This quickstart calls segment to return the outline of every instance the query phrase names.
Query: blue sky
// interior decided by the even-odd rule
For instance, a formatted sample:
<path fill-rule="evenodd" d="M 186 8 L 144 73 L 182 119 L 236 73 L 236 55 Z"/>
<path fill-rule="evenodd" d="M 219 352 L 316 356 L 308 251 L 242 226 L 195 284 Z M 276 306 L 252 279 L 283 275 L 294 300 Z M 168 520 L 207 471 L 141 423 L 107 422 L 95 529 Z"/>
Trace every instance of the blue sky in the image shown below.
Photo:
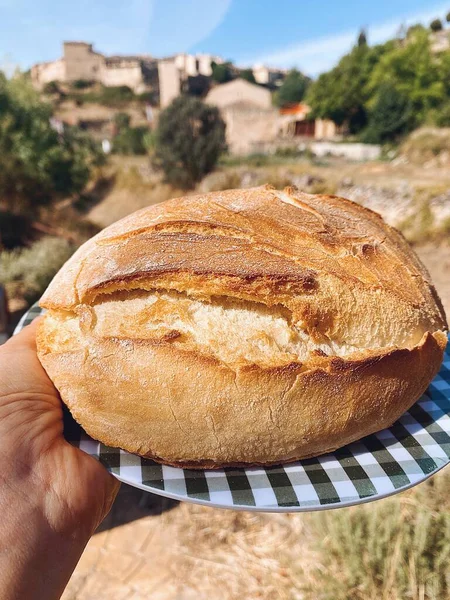
<path fill-rule="evenodd" d="M 78 0 L 74 4 L 60 0 L 0 0 L 0 68 L 11 68 L 14 64 L 26 69 L 35 62 L 57 59 L 61 54 L 61 41 L 66 40 L 80 40 L 92 42 L 99 51 L 111 54 L 149 53 L 155 56 L 164 56 L 179 52 L 208 52 L 228 58 L 243 66 L 261 62 L 283 67 L 297 66 L 311 76 L 330 68 L 351 46 L 361 25 L 367 28 L 370 42 L 380 42 L 392 36 L 402 23 L 428 22 L 437 16 L 442 18 L 450 8 L 450 2 L 418 0 L 379 0 L 369 2 L 362 0 Z"/>

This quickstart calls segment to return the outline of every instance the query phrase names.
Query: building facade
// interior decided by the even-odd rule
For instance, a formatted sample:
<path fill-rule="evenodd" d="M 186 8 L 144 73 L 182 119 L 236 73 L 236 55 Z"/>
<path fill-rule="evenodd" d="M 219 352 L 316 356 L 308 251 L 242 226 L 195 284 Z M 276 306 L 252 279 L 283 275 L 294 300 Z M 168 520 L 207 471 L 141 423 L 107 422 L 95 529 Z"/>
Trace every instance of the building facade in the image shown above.
<path fill-rule="evenodd" d="M 270 142 L 276 138 L 278 125 L 278 111 L 272 107 L 271 94 L 269 90 L 241 79 L 237 79 L 227 83 L 216 86 L 207 95 L 205 101 L 218 107 L 226 124 L 227 143 L 230 151 L 236 154 L 246 154 L 253 151 L 260 144 Z"/>
<path fill-rule="evenodd" d="M 95 51 L 92 44 L 81 42 L 63 42 L 63 57 L 53 62 L 41 63 L 34 65 L 31 70 L 32 81 L 36 88 L 41 89 L 48 83 L 53 81 L 70 82 L 81 80 L 99 82 L 106 86 L 128 86 L 136 93 L 157 89 L 159 93 L 161 106 L 166 106 L 183 90 L 183 85 L 189 78 L 202 76 L 209 78 L 212 74 L 212 65 L 214 61 L 218 63 L 223 62 L 219 57 L 205 54 L 194 55 L 184 54 L 179 54 L 169 58 L 157 59 L 145 55 L 131 56 L 106 56 Z"/>

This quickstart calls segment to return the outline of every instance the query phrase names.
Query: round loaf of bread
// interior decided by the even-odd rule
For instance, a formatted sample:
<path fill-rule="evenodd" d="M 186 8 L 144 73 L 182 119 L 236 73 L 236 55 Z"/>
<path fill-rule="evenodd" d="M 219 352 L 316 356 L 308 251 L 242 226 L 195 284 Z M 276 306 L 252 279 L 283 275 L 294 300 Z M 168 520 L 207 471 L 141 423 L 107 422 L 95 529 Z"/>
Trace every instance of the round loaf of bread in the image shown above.
<path fill-rule="evenodd" d="M 277 464 L 325 453 L 390 425 L 421 396 L 440 367 L 446 342 L 446 322 L 442 306 L 426 271 L 399 232 L 385 224 L 378 214 L 339 197 L 304 194 L 293 188 L 278 191 L 268 186 L 245 190 L 233 190 L 180 198 L 141 210 L 117 222 L 84 244 L 57 274 L 40 302 L 48 310 L 38 329 L 38 357 L 75 418 L 92 437 L 104 443 L 169 464 L 194 468 Z"/>

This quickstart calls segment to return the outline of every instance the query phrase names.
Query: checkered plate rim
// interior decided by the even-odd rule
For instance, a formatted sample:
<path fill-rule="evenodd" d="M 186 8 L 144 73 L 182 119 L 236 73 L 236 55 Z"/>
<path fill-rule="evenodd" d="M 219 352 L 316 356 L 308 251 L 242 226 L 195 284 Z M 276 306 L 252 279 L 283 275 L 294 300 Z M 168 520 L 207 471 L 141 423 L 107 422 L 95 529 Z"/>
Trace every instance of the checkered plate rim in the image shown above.
<path fill-rule="evenodd" d="M 277 467 L 232 469 L 197 471 L 161 465 L 115 448 L 108 447 L 90 438 L 75 422 L 66 410 L 64 420 L 64 435 L 68 441 L 97 459 L 120 481 L 156 494 L 183 501 L 230 509 L 272 512 L 296 512 L 322 510 L 360 504 L 389 496 L 405 490 L 425 480 L 450 462 L 450 345 L 449 341 L 441 369 L 419 401 L 391 427 L 369 436 L 329 454 Z M 16 329 L 16 334 L 44 311 L 35 304 L 22 318 Z"/>

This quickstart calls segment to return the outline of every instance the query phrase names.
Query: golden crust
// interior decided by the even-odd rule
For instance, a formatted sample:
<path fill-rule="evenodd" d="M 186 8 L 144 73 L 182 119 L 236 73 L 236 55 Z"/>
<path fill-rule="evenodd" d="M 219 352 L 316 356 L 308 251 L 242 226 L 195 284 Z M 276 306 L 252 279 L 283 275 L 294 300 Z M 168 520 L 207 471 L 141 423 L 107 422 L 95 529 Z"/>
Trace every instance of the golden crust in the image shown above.
<path fill-rule="evenodd" d="M 135 213 L 110 227 L 82 246 L 55 278 L 40 303 L 49 310 L 38 331 L 38 353 L 42 363 L 77 421 L 97 440 L 169 464 L 198 468 L 286 462 L 327 452 L 391 424 L 416 401 L 439 369 L 446 341 L 446 322 L 442 306 L 423 266 L 399 233 L 387 226 L 378 215 L 346 200 L 328 196 L 310 196 L 289 188 L 282 193 L 266 187 L 249 190 L 235 190 L 173 200 Z"/>

